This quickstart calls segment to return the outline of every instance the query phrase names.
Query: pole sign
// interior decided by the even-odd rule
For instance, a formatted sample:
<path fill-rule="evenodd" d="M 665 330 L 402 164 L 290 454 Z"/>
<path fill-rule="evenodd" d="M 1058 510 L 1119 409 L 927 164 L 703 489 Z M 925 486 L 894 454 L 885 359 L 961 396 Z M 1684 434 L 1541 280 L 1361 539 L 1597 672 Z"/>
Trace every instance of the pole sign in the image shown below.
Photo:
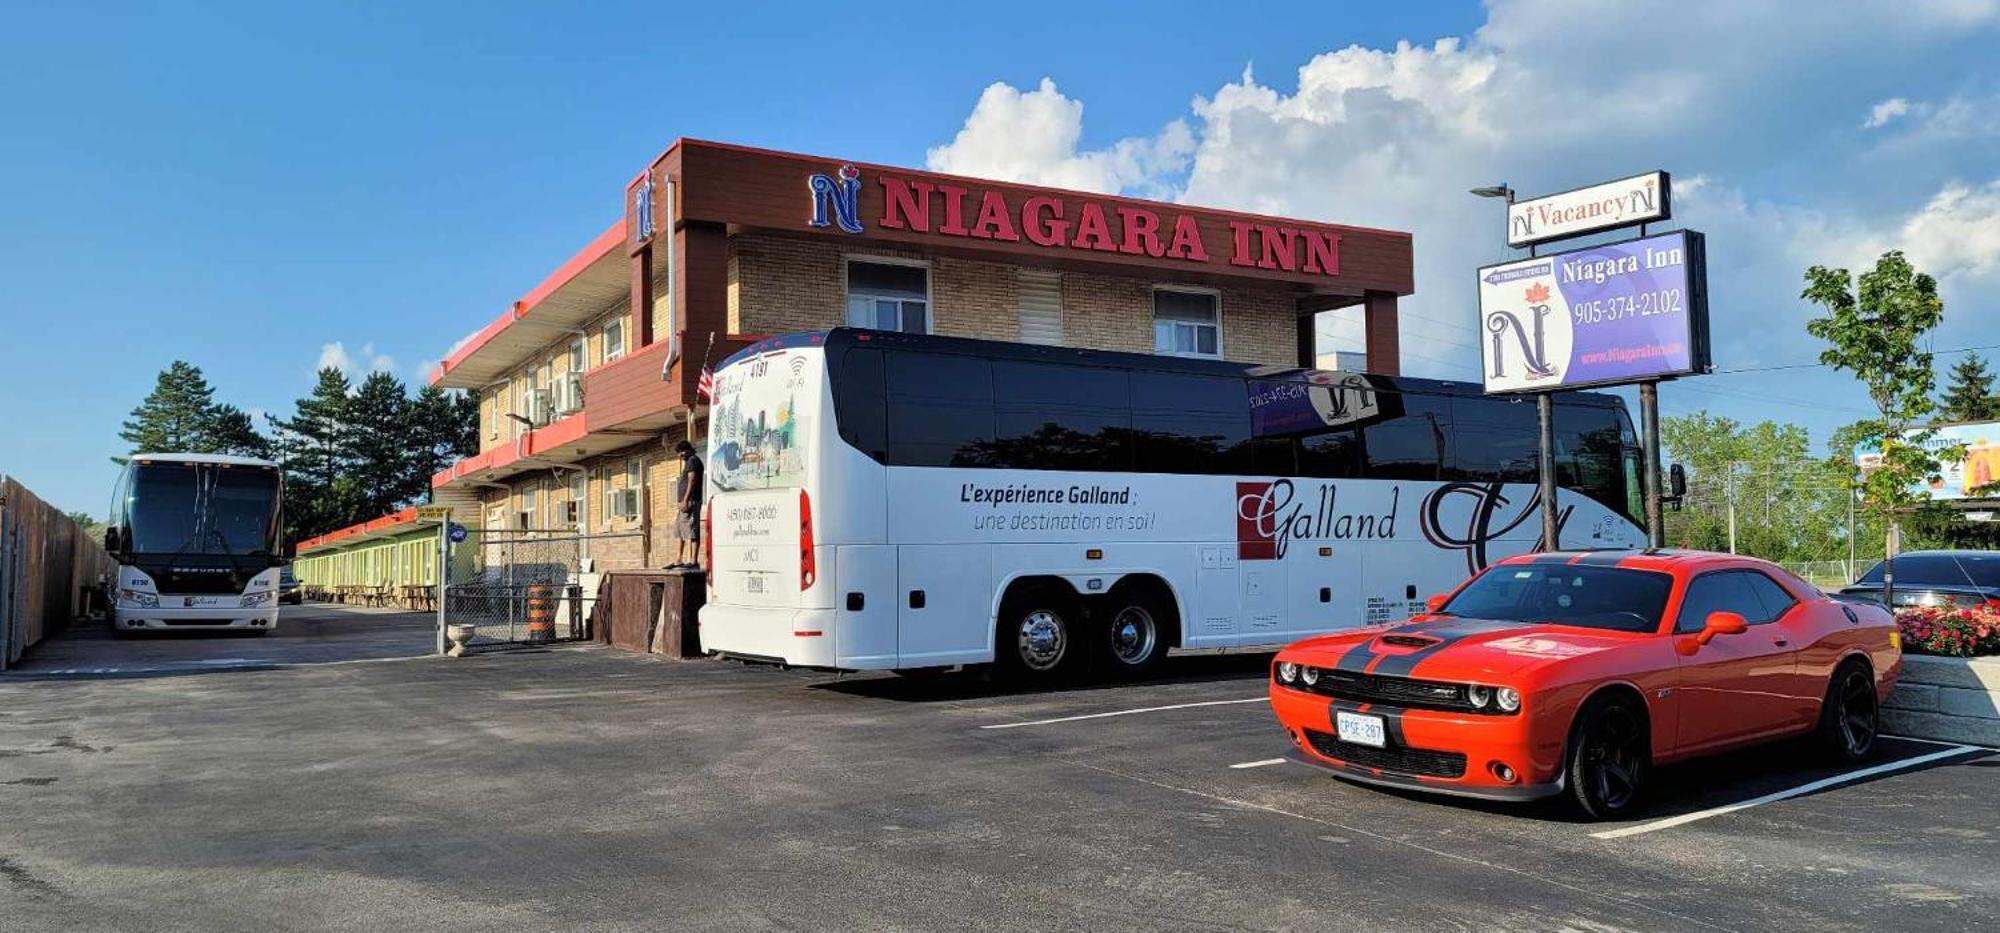
<path fill-rule="evenodd" d="M 1485 390 L 1489 393 L 1541 392 L 1644 381 L 1705 372 L 1710 366 L 1704 240 L 1699 232 L 1683 230 L 1484 267 L 1478 271 L 1479 314 Z"/>
<path fill-rule="evenodd" d="M 452 506 L 418 506 L 416 517 L 419 522 L 438 522 L 448 520 L 452 514 Z"/>
<path fill-rule="evenodd" d="M 1667 220 L 1671 217 L 1670 176 L 1663 170 L 1508 204 L 1507 244 L 1514 248 L 1621 227 Z"/>

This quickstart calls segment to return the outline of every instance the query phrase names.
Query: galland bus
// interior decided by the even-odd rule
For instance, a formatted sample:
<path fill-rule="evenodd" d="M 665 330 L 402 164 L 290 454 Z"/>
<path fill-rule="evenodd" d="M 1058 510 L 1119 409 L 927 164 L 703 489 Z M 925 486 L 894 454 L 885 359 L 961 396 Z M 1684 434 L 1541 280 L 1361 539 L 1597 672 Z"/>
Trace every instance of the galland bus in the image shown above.
<path fill-rule="evenodd" d="M 118 567 L 109 592 L 114 635 L 148 630 L 231 629 L 268 633 L 276 628 L 282 560 L 279 544 L 282 481 L 278 463 L 222 454 L 142 453 L 131 456 L 116 485 L 104 544 Z"/>
<path fill-rule="evenodd" d="M 1534 402 L 1484 396 L 1475 384 L 842 328 L 766 339 L 731 356 L 717 370 L 707 449 L 710 490 L 703 526 L 710 598 L 700 613 L 702 645 L 724 656 L 824 669 L 921 671 L 991 662 L 1030 680 L 1088 669 L 1115 676 L 1143 673 L 1172 649 L 1277 646 L 1317 633 L 1403 618 L 1490 562 L 1540 546 Z M 1609 394 L 1561 393 L 1554 404 L 1563 547 L 1641 547 L 1639 448 L 1622 400 Z"/>

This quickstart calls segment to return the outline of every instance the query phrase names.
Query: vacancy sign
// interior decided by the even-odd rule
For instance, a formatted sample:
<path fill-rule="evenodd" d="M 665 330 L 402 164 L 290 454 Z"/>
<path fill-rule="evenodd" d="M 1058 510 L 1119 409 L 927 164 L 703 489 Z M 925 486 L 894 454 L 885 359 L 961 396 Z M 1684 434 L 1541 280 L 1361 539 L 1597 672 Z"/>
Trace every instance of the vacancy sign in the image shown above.
<path fill-rule="evenodd" d="M 1625 226 L 1666 220 L 1671 217 L 1669 175 L 1662 170 L 1509 204 L 1507 242 L 1510 247 L 1518 247 Z"/>

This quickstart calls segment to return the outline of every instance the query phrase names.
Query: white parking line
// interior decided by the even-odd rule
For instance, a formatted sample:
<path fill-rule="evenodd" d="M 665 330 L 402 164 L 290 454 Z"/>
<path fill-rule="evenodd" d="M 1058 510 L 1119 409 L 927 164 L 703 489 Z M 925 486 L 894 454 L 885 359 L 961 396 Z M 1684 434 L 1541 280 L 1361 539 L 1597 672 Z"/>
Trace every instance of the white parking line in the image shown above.
<path fill-rule="evenodd" d="M 1285 763 L 1286 759 L 1282 758 L 1272 758 L 1263 760 L 1253 761 L 1234 764 L 1228 766 L 1232 769 L 1246 769 L 1277 765 Z"/>
<path fill-rule="evenodd" d="M 1623 838 L 1663 830 L 1738 811 L 1806 794 L 1877 775 L 1906 769 L 1956 755 L 1984 750 L 1977 746 L 1959 745 L 1930 754 L 1891 762 L 1833 776 L 1785 790 L 1730 804 L 1628 827 L 1591 833 L 1592 838 L 1605 840 Z"/>
<path fill-rule="evenodd" d="M 1056 724 L 1076 721 L 1124 716 L 1191 708 L 1263 702 L 1269 701 L 1265 695 L 1251 698 L 1197 702 L 1079 715 L 1039 720 L 985 725 L 980 729 L 992 730 Z"/>
<path fill-rule="evenodd" d="M 2000 751 L 2000 748 L 1995 747 L 1922 738 L 1911 736 L 1906 736 L 1883 733 L 1883 738 L 1922 743 L 1931 745 L 1974 748 L 1990 751 Z"/>

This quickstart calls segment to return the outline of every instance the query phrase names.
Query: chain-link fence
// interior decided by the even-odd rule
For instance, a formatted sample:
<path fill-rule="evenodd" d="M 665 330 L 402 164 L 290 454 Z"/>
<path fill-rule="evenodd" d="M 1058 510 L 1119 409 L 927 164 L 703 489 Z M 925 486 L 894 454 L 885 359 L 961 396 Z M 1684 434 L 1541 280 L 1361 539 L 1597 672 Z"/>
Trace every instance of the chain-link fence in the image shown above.
<path fill-rule="evenodd" d="M 569 532 L 502 531 L 486 532 L 471 530 L 462 541 L 452 543 L 442 612 L 447 626 L 468 627 L 472 636 L 463 641 L 468 649 L 589 639 L 601 569 L 624 562 L 623 553 L 642 546 L 639 534 L 580 535 Z"/>

